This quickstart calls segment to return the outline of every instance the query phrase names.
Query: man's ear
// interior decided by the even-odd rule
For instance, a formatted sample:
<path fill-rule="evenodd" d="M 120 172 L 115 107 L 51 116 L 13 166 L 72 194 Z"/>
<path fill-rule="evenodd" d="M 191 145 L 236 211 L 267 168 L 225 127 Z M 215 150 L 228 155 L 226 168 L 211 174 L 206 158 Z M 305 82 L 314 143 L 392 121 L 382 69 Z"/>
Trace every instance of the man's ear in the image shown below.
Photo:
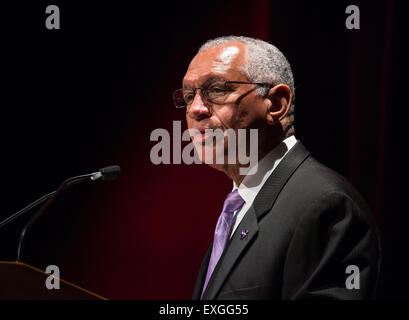
<path fill-rule="evenodd" d="M 266 97 L 269 101 L 269 107 L 267 111 L 266 117 L 268 124 L 272 125 L 277 123 L 286 116 L 290 108 L 292 101 L 292 94 L 291 90 L 288 85 L 283 84 L 279 84 L 270 89 Z"/>

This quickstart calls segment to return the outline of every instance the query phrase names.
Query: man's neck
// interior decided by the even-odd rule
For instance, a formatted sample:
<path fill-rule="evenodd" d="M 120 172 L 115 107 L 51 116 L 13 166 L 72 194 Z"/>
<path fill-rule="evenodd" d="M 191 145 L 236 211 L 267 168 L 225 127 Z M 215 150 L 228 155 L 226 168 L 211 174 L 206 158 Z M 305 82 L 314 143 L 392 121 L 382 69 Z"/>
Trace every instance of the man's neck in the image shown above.
<path fill-rule="evenodd" d="M 241 175 L 240 173 L 240 169 L 244 166 L 239 163 L 234 163 L 236 164 L 227 164 L 223 167 L 222 171 L 224 171 L 227 176 L 234 181 L 237 187 L 240 186 L 240 185 L 246 176 L 247 175 Z M 258 150 L 259 148 L 258 157 L 258 162 L 259 162 L 272 150 L 279 144 L 283 141 L 271 142 L 273 141 L 267 141 L 267 142 L 260 144 Z"/>

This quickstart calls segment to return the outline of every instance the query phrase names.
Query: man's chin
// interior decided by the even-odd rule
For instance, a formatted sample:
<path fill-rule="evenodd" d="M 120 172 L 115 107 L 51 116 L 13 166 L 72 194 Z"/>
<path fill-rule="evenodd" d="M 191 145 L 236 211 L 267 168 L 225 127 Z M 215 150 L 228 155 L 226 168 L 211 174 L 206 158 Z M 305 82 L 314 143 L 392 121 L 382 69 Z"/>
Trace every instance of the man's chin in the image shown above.
<path fill-rule="evenodd" d="M 212 146 L 195 145 L 196 151 L 201 149 L 201 155 L 199 151 L 199 157 L 202 163 L 202 164 L 206 164 L 211 167 L 215 169 L 223 171 L 227 164 L 227 159 L 228 158 L 223 155 L 218 155 L 214 147 Z M 220 161 L 215 161 L 218 159 Z"/>
<path fill-rule="evenodd" d="M 208 163 L 207 165 L 214 169 L 225 172 L 226 170 L 226 165 L 224 164 L 220 164 L 210 163 L 210 164 Z"/>

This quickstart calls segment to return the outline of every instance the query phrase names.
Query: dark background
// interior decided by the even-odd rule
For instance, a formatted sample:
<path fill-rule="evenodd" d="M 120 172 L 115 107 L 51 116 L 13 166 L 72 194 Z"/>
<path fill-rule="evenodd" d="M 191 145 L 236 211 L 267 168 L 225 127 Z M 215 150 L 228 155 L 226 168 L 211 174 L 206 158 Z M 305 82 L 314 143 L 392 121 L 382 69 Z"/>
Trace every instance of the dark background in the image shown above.
<path fill-rule="evenodd" d="M 121 179 L 111 183 L 77 186 L 63 194 L 29 232 L 23 261 L 44 270 L 51 263 L 59 266 L 62 278 L 111 299 L 189 299 L 202 258 L 212 239 L 214 227 L 225 197 L 231 188 L 231 181 L 223 174 L 208 167 L 196 165 L 153 165 L 148 154 L 155 143 L 150 141 L 150 133 L 157 128 L 172 129 L 172 121 L 184 119 L 184 111 L 173 109 L 171 94 L 179 87 L 188 64 L 202 43 L 211 38 L 230 34 L 251 36 L 269 41 L 282 50 L 292 65 L 296 87 L 296 135 L 318 160 L 344 175 L 358 188 L 373 209 L 382 237 L 384 258 L 378 298 L 409 298 L 408 214 L 404 201 L 406 194 L 403 158 L 407 145 L 403 109 L 403 85 L 401 44 L 405 38 L 403 24 L 404 10 L 397 1 L 362 2 L 326 1 L 238 1 L 163 2 L 39 1 L 1 5 L 1 52 L 1 119 L 2 197 L 0 220 L 5 218 L 42 195 L 53 190 L 67 177 L 90 172 L 111 164 L 119 164 L 123 170 Z M 0 260 L 15 260 L 20 229 L 31 215 L 26 215 L 0 230 Z M 61 15 L 61 30 L 47 30 L 45 8 L 51 4 L 59 5 Z M 345 9 L 351 3 L 360 7 L 361 30 L 347 30 Z"/>

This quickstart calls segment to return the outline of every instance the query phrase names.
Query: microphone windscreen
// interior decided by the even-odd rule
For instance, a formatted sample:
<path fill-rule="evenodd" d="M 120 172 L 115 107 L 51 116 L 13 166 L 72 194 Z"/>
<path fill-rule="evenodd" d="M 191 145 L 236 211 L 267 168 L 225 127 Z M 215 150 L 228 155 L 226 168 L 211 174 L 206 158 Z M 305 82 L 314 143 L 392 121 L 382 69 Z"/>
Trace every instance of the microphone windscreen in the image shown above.
<path fill-rule="evenodd" d="M 121 170 L 119 166 L 118 165 L 115 165 L 106 167 L 100 169 L 101 174 L 104 181 L 111 181 L 116 179 L 120 177 Z"/>

